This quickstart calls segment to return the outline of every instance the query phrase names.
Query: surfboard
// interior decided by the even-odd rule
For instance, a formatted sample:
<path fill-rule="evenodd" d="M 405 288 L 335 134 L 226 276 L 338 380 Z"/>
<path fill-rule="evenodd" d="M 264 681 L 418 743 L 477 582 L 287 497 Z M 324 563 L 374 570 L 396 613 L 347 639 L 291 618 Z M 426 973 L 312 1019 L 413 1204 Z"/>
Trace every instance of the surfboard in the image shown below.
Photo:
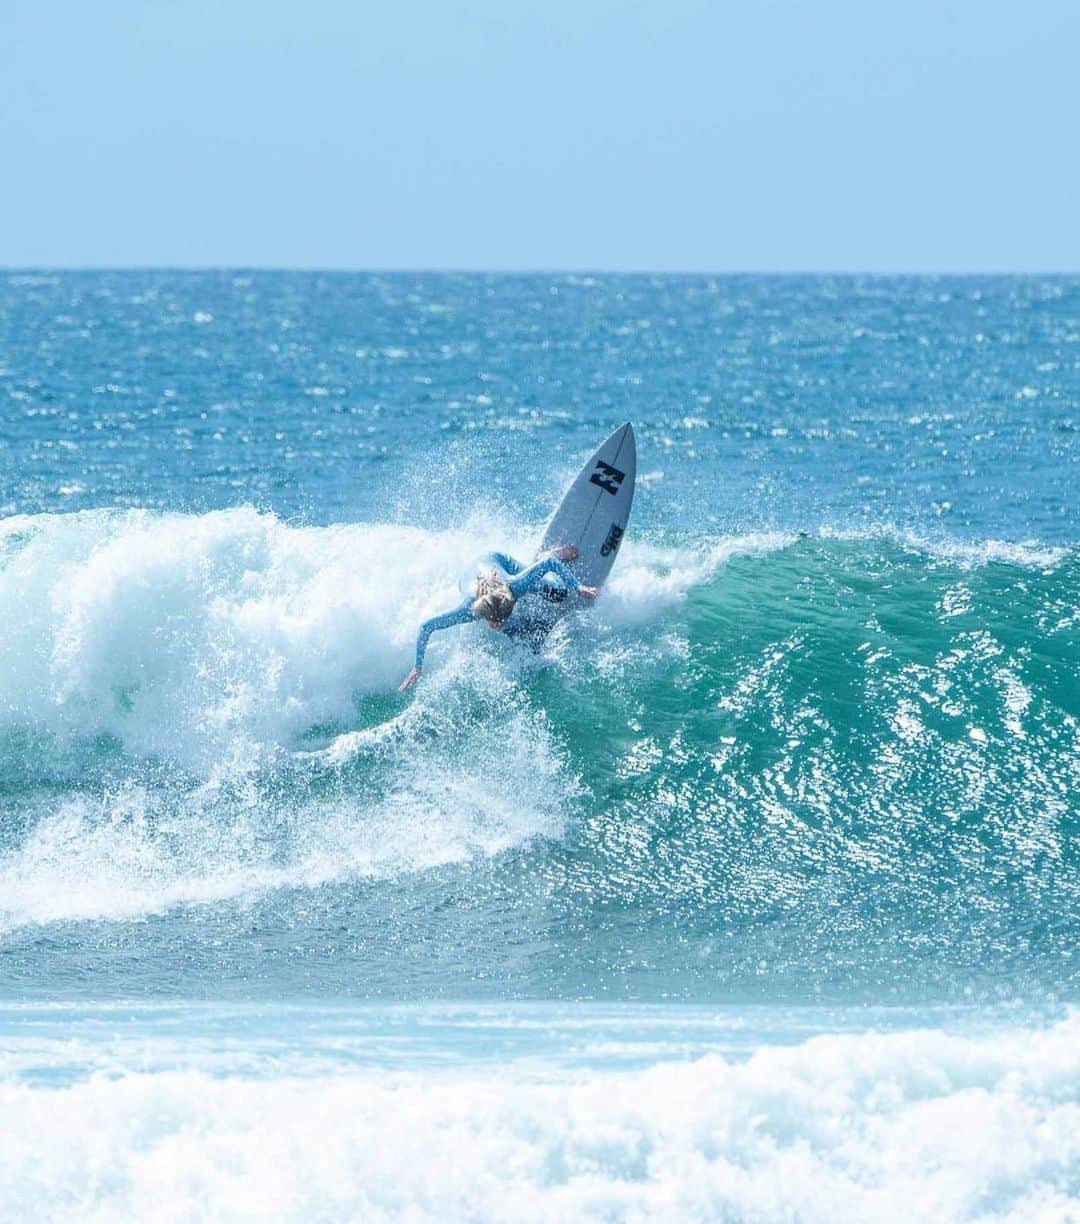
<path fill-rule="evenodd" d="M 579 556 L 567 564 L 579 581 L 587 585 L 602 586 L 612 569 L 626 531 L 632 506 L 636 475 L 636 445 L 631 423 L 624 423 L 599 446 L 570 486 L 548 524 L 536 554 L 536 560 L 558 547 L 576 546 Z M 523 596 L 505 629 L 509 636 L 528 636 L 536 649 L 561 617 L 589 605 L 571 595 L 559 603 L 539 595 Z"/>

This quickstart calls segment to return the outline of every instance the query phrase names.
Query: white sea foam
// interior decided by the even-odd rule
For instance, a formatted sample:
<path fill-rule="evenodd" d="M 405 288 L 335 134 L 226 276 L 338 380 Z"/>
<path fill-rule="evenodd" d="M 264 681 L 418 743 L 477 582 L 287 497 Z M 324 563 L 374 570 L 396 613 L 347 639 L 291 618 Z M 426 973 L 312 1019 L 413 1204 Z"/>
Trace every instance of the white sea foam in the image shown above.
<path fill-rule="evenodd" d="M 161 756 L 207 776 L 238 749 L 285 745 L 313 723 L 348 715 L 354 692 L 387 689 L 403 675 L 418 620 L 452 600 L 457 573 L 477 546 L 466 533 L 435 533 L 395 526 L 296 527 L 244 508 L 199 516 L 90 513 L 5 522 L 6 560 L 0 575 L 0 605 L 8 631 L 0 652 L 0 718 L 63 735 L 113 735 L 132 753 Z"/>
<path fill-rule="evenodd" d="M 568 1072 L 509 1066 L 441 1071 L 365 1071 L 331 1075 L 284 1064 L 278 1079 L 192 1069 L 149 1073 L 118 1067 L 54 1088 L 20 1078 L 0 1082 L 0 1215 L 7 1220 L 339 1220 L 698 1220 L 827 1222 L 920 1220 L 1052 1224 L 1080 1218 L 1080 1023 L 1074 1015 L 1049 1028 L 962 1035 L 929 1030 L 820 1036 L 793 1047 L 765 1046 L 741 1063 L 716 1055 L 629 1072 L 598 1068 Z"/>

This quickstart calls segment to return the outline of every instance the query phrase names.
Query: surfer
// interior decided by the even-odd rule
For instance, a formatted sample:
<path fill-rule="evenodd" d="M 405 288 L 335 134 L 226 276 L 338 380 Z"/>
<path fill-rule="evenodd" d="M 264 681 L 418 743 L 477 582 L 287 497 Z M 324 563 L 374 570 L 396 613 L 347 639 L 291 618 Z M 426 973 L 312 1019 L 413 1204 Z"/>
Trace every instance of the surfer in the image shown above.
<path fill-rule="evenodd" d="M 599 595 L 599 587 L 581 585 L 564 563 L 578 557 L 578 550 L 571 546 L 556 549 L 528 568 L 507 554 L 496 552 L 485 554 L 462 580 L 461 587 L 464 600 L 457 608 L 429 619 L 422 624 L 418 633 L 414 666 L 398 688 L 403 692 L 417 682 L 421 673 L 426 647 L 432 632 L 483 618 L 493 630 L 503 631 L 519 597 L 531 593 L 538 593 L 556 602 L 566 598 L 570 592 L 590 601 Z"/>

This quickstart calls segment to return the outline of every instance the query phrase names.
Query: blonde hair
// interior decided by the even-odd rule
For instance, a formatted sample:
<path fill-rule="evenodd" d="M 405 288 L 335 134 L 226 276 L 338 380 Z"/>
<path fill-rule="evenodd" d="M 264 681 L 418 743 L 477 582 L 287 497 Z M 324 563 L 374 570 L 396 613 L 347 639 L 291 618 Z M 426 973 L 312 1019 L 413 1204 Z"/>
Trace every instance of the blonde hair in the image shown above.
<path fill-rule="evenodd" d="M 505 623 L 512 611 L 515 601 L 508 584 L 498 578 L 493 570 L 486 574 L 477 575 L 477 597 L 471 606 L 471 612 L 476 617 Z"/>

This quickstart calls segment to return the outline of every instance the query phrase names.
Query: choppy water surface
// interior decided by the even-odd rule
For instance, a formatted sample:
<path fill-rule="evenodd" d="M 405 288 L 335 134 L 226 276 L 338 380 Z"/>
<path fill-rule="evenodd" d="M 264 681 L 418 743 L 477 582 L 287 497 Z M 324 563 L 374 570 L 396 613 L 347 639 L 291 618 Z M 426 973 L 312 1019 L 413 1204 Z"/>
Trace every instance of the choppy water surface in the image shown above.
<path fill-rule="evenodd" d="M 932 279 L 385 276 L 224 273 L 5 274 L 0 289 L 0 1091 L 26 1123 L 0 1156 L 5 1214 L 114 1218 L 160 1199 L 178 1220 L 209 1200 L 223 1219 L 259 1204 L 286 1217 L 389 1216 L 806 1219 L 897 1217 L 1057 1219 L 1075 1207 L 1080 1116 L 1076 1031 L 1080 761 L 1080 282 L 1068 278 Z M 418 620 L 455 601 L 459 569 L 492 545 L 528 556 L 561 489 L 602 434 L 633 419 L 642 470 L 633 526 L 604 599 L 533 658 L 479 626 L 435 637 L 420 687 L 399 697 Z M 390 1162 L 388 1119 L 434 1090 L 433 1104 Z M 976 1162 L 958 1138 L 957 1119 L 998 1156 Z M 63 1094 L 68 1138 L 48 1140 Z M 103 1151 L 116 1175 L 94 1178 Z"/>

